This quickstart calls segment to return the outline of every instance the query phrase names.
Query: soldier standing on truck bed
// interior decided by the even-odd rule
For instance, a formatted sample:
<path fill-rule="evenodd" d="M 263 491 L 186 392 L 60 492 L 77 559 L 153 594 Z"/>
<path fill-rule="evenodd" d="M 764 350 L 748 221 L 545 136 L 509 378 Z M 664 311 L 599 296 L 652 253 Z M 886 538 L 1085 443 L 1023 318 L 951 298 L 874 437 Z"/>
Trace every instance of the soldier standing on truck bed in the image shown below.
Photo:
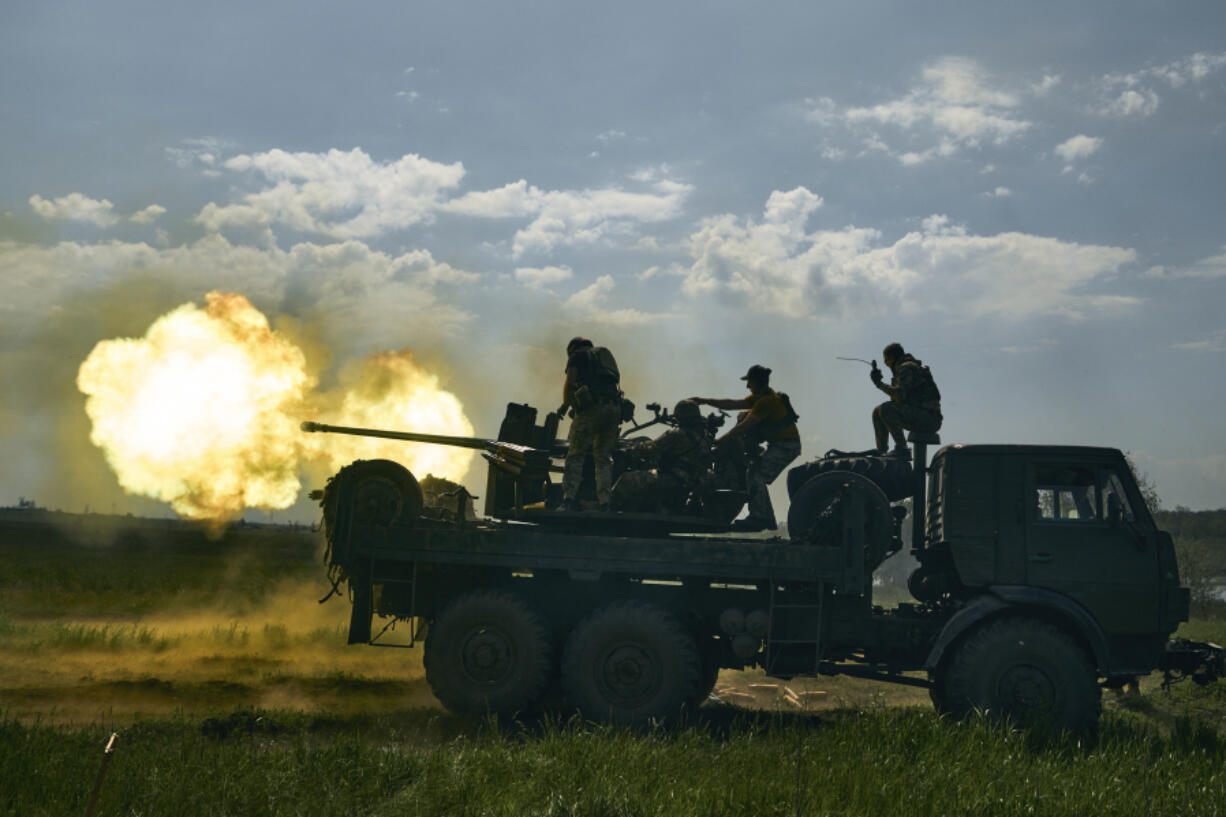
<path fill-rule="evenodd" d="M 793 410 L 787 395 L 775 392 L 769 385 L 770 368 L 754 364 L 741 379 L 746 381 L 752 394 L 742 399 L 690 398 L 694 402 L 722 409 L 746 409 L 737 424 L 716 441 L 717 445 L 741 438 L 750 446 L 764 441 L 766 449 L 750 462 L 746 476 L 749 511 L 747 518 L 735 521 L 732 529 L 742 531 L 775 530 L 777 525 L 767 486 L 801 453 L 801 446 L 796 421 L 798 417 Z"/>
<path fill-rule="evenodd" d="M 620 374 L 615 360 L 607 348 L 597 347 L 587 338 L 575 337 L 567 345 L 566 379 L 563 390 L 563 402 L 559 415 L 570 407 L 573 418 L 570 428 L 563 477 L 563 500 L 558 510 L 579 510 L 578 497 L 582 482 L 585 456 L 592 454 L 597 503 L 601 511 L 611 510 L 612 466 L 612 453 L 616 444 L 621 417 L 622 394 L 619 387 Z"/>
<path fill-rule="evenodd" d="M 641 441 L 626 449 L 626 453 L 643 461 L 644 467 L 621 474 L 613 489 L 614 508 L 620 511 L 658 513 L 682 513 L 691 494 L 702 489 L 703 482 L 709 477 L 712 463 L 711 441 L 698 405 L 690 400 L 682 400 L 676 404 L 673 415 L 678 425 L 655 439 Z"/>
<path fill-rule="evenodd" d="M 901 458 L 910 458 L 910 453 L 905 443 L 904 430 L 933 433 L 939 430 L 943 420 L 940 407 L 940 395 L 929 368 L 904 350 L 900 343 L 888 344 L 883 351 L 883 360 L 893 374 L 890 385 L 884 384 L 881 372 L 874 364 L 870 376 L 875 386 L 890 397 L 890 401 L 877 406 L 872 415 L 877 451 L 886 452 L 889 438 L 893 438 L 895 446 L 889 455 Z"/>

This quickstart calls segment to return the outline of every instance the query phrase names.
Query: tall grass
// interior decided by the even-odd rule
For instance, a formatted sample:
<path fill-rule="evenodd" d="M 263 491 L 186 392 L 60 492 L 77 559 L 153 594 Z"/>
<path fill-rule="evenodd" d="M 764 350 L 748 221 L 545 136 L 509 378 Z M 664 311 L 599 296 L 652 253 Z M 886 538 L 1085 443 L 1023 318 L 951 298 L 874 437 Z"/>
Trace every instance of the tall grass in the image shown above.
<path fill-rule="evenodd" d="M 844 713 L 829 718 L 733 715 L 718 709 L 696 724 L 672 730 L 633 732 L 572 722 L 498 725 L 412 711 L 381 719 L 319 720 L 275 713 L 241 713 L 201 724 L 187 721 L 148 722 L 123 731 L 99 812 L 104 814 L 251 815 L 350 813 L 369 815 L 917 815 L 1121 815 L 1154 814 L 1219 815 L 1226 806 L 1226 747 L 1216 734 L 1189 723 L 1167 736 L 1126 715 L 1110 715 L 1093 747 L 1062 737 L 1047 739 L 1012 733 L 978 722 L 951 724 L 919 709 Z M 0 814 L 46 815 L 80 812 L 108 732 L 103 728 L 69 731 L 5 722 L 0 734 Z"/>

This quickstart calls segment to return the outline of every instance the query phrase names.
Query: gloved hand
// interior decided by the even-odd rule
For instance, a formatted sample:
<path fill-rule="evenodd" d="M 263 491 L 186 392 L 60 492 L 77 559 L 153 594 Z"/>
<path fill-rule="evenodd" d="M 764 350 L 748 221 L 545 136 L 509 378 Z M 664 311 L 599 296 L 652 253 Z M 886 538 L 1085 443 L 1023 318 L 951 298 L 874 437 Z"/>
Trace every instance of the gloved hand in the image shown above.
<path fill-rule="evenodd" d="M 883 375 L 880 369 L 873 365 L 870 372 L 870 378 L 875 385 L 880 386 L 883 381 Z"/>
<path fill-rule="evenodd" d="M 569 408 L 569 405 L 564 403 L 554 412 L 561 418 L 565 418 L 567 412 Z"/>

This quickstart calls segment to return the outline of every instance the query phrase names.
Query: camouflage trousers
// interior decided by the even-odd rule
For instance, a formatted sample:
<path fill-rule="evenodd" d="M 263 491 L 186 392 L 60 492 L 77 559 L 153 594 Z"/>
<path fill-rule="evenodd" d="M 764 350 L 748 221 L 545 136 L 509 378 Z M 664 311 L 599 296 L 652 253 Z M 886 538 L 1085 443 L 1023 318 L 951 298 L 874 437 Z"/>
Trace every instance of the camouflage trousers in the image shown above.
<path fill-rule="evenodd" d="M 611 503 L 612 473 L 612 453 L 617 442 L 620 422 L 620 408 L 614 404 L 601 403 L 575 413 L 570 428 L 563 477 L 563 493 L 564 499 L 573 501 L 577 499 L 582 485 L 585 458 L 589 453 L 593 458 L 597 503 L 604 507 Z"/>
<path fill-rule="evenodd" d="M 798 439 L 775 441 L 768 443 L 763 453 L 750 464 L 747 473 L 747 481 L 749 517 L 756 520 L 775 522 L 775 516 L 769 494 L 768 487 L 778 476 L 786 466 L 801 454 L 801 445 Z"/>
<path fill-rule="evenodd" d="M 890 437 L 893 437 L 896 447 L 905 447 L 903 431 L 908 430 L 923 432 L 935 432 L 940 429 L 943 419 L 939 411 L 920 406 L 890 401 L 879 405 L 873 412 L 872 417 L 877 448 L 884 450 L 887 446 Z"/>

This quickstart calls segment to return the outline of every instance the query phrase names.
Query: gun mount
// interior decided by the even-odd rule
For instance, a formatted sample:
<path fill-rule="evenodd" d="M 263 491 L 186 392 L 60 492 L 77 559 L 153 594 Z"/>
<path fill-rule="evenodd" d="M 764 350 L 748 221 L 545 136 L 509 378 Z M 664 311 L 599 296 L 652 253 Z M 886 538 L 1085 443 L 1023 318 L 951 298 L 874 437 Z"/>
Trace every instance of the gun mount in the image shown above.
<path fill-rule="evenodd" d="M 456 447 L 480 451 L 488 466 L 484 513 L 492 518 L 568 527 L 578 532 L 619 530 L 628 533 L 655 533 L 726 530 L 745 502 L 743 486 L 722 484 L 720 473 L 743 474 L 743 468 L 718 470 L 691 514 L 560 512 L 548 510 L 560 501 L 562 486 L 553 476 L 561 474 L 568 443 L 556 437 L 561 416 L 551 411 L 538 426 L 536 408 L 510 402 L 496 439 L 343 426 L 306 421 L 300 427 L 307 433 L 332 433 Z M 389 524 L 394 520 L 406 521 L 419 514 L 423 503 L 415 477 L 399 464 L 386 460 L 353 462 L 333 478 L 334 483 L 342 477 L 356 485 L 355 506 L 367 519 Z M 675 426 L 676 418 L 657 404 L 648 405 L 654 417 L 623 432 L 614 453 L 614 478 L 642 466 L 631 449 L 640 438 L 629 436 L 655 425 Z M 594 471 L 589 457 L 580 498 L 590 494 L 594 500 Z M 707 417 L 707 430 L 712 436 L 725 420 L 722 413 Z"/>

